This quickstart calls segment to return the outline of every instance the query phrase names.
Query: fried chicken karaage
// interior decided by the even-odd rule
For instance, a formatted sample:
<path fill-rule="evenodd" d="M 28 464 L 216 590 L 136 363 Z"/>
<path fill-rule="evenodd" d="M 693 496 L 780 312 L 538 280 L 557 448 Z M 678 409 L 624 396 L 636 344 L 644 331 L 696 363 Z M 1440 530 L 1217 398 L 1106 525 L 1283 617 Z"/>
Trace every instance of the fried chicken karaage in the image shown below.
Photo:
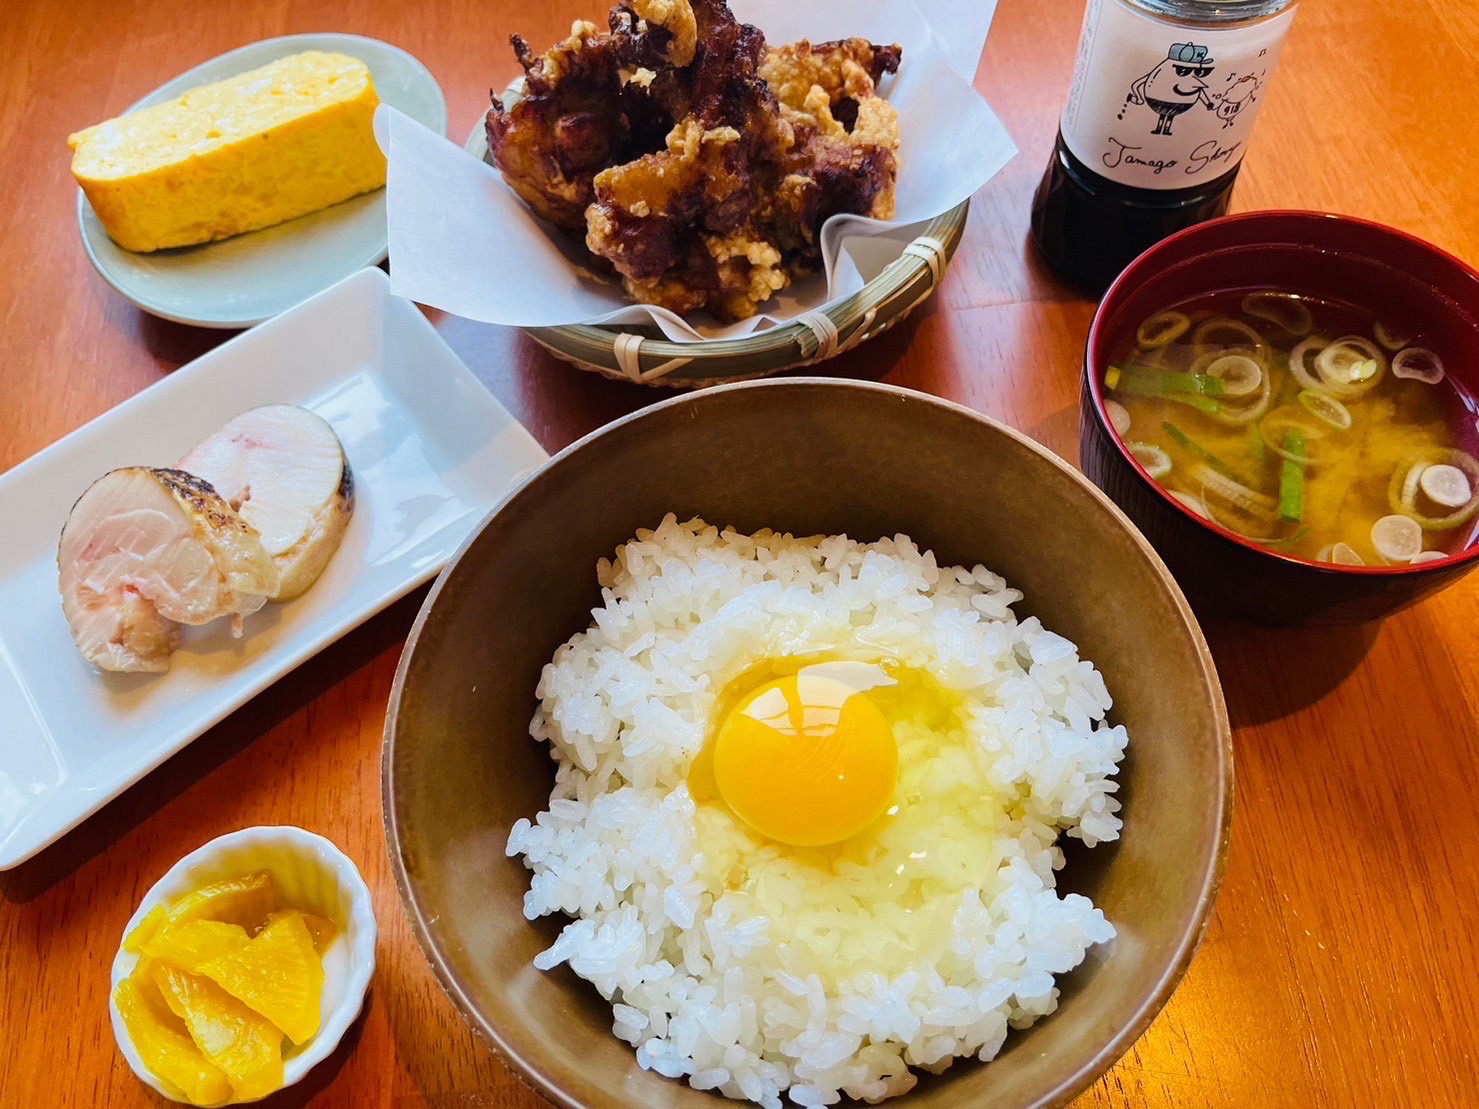
<path fill-rule="evenodd" d="M 833 214 L 848 213 L 885 219 L 893 215 L 899 144 L 897 114 L 877 93 L 878 81 L 899 67 L 901 49 L 857 39 L 769 48 L 758 28 L 736 21 L 724 0 L 626 0 L 611 11 L 606 31 L 578 22 L 569 38 L 537 58 L 518 35 L 511 40 L 526 75 L 522 95 L 506 104 L 495 95 L 486 123 L 490 161 L 537 214 L 561 228 L 581 233 L 589 250 L 619 275 L 629 297 L 684 313 L 704 309 L 725 322 L 746 318 L 798 276 L 818 267 L 820 226 Z"/>

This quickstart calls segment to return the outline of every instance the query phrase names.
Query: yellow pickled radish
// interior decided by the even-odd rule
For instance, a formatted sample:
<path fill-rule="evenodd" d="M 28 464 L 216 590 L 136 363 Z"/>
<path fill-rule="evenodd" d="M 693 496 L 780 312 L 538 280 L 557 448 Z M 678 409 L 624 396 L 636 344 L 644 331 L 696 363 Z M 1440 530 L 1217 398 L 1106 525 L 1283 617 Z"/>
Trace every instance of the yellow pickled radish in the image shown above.
<path fill-rule="evenodd" d="M 300 1045 L 318 1033 L 324 974 L 320 953 L 332 943 L 338 931 L 331 919 L 282 907 L 270 874 L 260 872 L 210 884 L 150 911 L 126 937 L 124 948 L 140 957 L 123 990 L 131 1018 L 130 1032 L 148 1069 L 172 1097 L 202 1105 L 255 1100 L 282 1088 L 285 1038 Z"/>
<path fill-rule="evenodd" d="M 155 971 L 155 980 L 172 1012 L 184 1021 L 191 1039 L 209 1061 L 224 1072 L 237 1099 L 254 1101 L 275 1091 L 283 1085 L 282 1032 L 276 1025 L 236 1000 L 209 979 L 161 964 Z"/>
<path fill-rule="evenodd" d="M 301 912 L 291 909 L 276 916 L 244 946 L 202 965 L 199 972 L 220 985 L 225 991 L 279 1027 L 296 1044 L 302 1044 L 318 1032 L 320 1024 L 320 997 L 325 975 L 312 936 Z"/>
<path fill-rule="evenodd" d="M 157 961 L 147 956 L 141 956 L 129 977 L 137 993 L 139 1001 L 148 1006 L 156 1018 L 165 1025 L 184 1034 L 186 1030 L 182 1022 L 178 1020 L 166 1003 L 155 981 L 155 971 L 159 965 Z"/>
<path fill-rule="evenodd" d="M 250 938 L 245 928 L 238 925 L 205 919 L 165 924 L 142 947 L 143 954 L 186 972 L 197 973 L 203 964 L 244 946 Z"/>
<path fill-rule="evenodd" d="M 158 931 L 167 917 L 167 911 L 163 903 L 153 907 L 124 939 L 122 947 L 125 952 L 132 954 L 141 954 L 146 944 Z"/>
<path fill-rule="evenodd" d="M 114 991 L 114 1000 L 130 1040 L 144 1065 L 173 1095 L 178 1093 L 183 1100 L 198 1106 L 216 1106 L 232 1097 L 232 1086 L 225 1073 L 207 1060 L 187 1033 L 173 1018 L 167 1024 L 165 1017 L 145 995 L 132 977 L 119 982 Z"/>
<path fill-rule="evenodd" d="M 172 905 L 167 916 L 167 922 L 175 924 L 202 919 L 234 924 L 249 930 L 254 929 L 267 916 L 279 908 L 278 896 L 270 875 L 265 872 L 256 873 L 213 883 L 184 896 Z"/>
<path fill-rule="evenodd" d="M 302 911 L 301 916 L 313 939 L 315 949 L 320 955 L 330 946 L 338 933 L 337 927 L 333 921 L 326 917 Z M 272 914 L 267 919 L 268 924 L 289 913 L 299 913 L 297 909 L 285 909 Z"/>
<path fill-rule="evenodd" d="M 338 933 L 338 928 L 332 920 L 315 914 L 304 913 L 304 921 L 313 938 L 316 951 L 321 954 L 332 944 Z"/>

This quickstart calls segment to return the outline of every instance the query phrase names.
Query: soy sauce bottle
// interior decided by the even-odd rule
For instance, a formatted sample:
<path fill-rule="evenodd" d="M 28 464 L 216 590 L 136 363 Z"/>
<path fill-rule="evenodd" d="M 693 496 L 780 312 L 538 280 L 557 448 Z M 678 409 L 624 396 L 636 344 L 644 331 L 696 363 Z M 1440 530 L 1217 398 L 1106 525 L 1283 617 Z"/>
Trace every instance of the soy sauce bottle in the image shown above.
<path fill-rule="evenodd" d="M 1295 0 L 1088 0 L 1077 62 L 1053 157 L 1033 202 L 1032 235 L 1049 264 L 1065 279 L 1101 292 L 1132 259 L 1159 240 L 1185 227 L 1226 213 L 1241 160 L 1293 18 Z"/>

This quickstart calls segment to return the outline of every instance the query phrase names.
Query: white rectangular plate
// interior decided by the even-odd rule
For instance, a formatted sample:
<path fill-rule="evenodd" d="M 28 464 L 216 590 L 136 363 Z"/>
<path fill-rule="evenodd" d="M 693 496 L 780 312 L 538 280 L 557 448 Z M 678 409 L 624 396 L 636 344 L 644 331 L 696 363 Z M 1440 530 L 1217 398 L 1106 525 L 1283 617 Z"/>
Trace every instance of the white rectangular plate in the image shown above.
<path fill-rule="evenodd" d="M 7 534 L 0 555 L 0 869 L 12 868 L 58 838 L 254 695 L 381 609 L 436 574 L 470 531 L 546 454 L 522 426 L 483 388 L 413 305 L 390 295 L 387 277 L 378 269 L 365 269 L 250 332 L 235 338 L 0 476 L 0 516 Z M 301 404 L 327 419 L 342 441 L 356 481 L 356 508 L 341 547 L 318 582 L 304 596 L 247 617 L 245 637 L 232 639 L 227 621 L 188 630 L 168 674 L 103 675 L 83 660 L 73 645 L 57 592 L 56 543 L 73 501 L 98 477 L 119 465 L 172 466 L 191 446 L 246 409 L 270 403 Z"/>

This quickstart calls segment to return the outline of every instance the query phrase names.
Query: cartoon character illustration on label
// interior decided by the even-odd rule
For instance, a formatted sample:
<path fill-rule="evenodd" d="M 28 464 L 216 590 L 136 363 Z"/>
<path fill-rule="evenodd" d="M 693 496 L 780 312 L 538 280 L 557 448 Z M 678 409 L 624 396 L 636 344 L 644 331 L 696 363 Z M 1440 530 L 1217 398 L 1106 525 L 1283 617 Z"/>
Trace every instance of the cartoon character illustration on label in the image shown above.
<path fill-rule="evenodd" d="M 1218 96 L 1216 114 L 1223 122 L 1223 129 L 1232 127 L 1241 111 L 1256 101 L 1261 84 L 1258 78 L 1250 73 L 1238 78 L 1233 84 Z"/>
<path fill-rule="evenodd" d="M 1199 104 L 1210 111 L 1216 108 L 1208 94 L 1205 78 L 1212 74 L 1215 63 L 1208 55 L 1208 47 L 1187 43 L 1176 43 L 1169 48 L 1167 57 L 1144 76 L 1132 83 L 1126 102 L 1148 107 L 1157 114 L 1157 122 L 1152 134 L 1170 136 L 1175 118 Z"/>

